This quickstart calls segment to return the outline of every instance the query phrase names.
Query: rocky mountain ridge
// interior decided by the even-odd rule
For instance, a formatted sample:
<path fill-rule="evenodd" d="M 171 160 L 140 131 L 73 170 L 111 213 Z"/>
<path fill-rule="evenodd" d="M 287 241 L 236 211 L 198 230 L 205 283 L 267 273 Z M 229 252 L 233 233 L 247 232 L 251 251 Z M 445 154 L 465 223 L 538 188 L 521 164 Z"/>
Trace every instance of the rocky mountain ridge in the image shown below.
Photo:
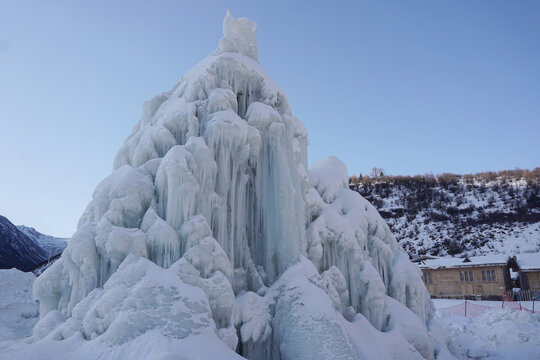
<path fill-rule="evenodd" d="M 0 269 L 7 269 L 16 268 L 23 271 L 31 271 L 42 264 L 62 253 L 66 245 L 65 239 L 61 239 L 48 235 L 42 234 L 33 228 L 24 226 L 17 226 L 10 222 L 6 217 L 0 216 Z"/>

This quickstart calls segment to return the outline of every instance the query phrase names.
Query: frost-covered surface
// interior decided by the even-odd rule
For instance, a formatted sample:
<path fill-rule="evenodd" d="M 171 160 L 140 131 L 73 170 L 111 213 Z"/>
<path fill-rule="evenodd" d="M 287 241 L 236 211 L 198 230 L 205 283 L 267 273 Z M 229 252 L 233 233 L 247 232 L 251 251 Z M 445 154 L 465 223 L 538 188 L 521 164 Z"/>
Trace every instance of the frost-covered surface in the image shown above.
<path fill-rule="evenodd" d="M 494 307 L 494 309 L 478 317 L 473 318 L 437 311 L 435 321 L 443 326 L 450 334 L 449 348 L 461 359 L 513 359 L 517 360 L 524 359 L 540 359 L 540 314 L 535 314 L 525 311 L 502 310 L 500 302 L 473 302 Z M 458 300 L 434 300 L 436 308 L 451 306 L 455 304 Z"/>
<path fill-rule="evenodd" d="M 98 358 L 145 358 L 170 359 L 175 354 L 185 358 L 237 358 L 237 353 L 251 359 L 334 359 L 395 358 L 428 359 L 452 357 L 443 343 L 429 334 L 433 307 L 416 266 L 411 263 L 372 204 L 347 187 L 347 168 L 333 156 L 307 168 L 307 130 L 292 114 L 286 95 L 271 81 L 258 64 L 254 23 L 246 19 L 235 19 L 228 13 L 224 21 L 224 36 L 215 52 L 189 71 L 171 91 L 159 94 L 143 105 L 143 114 L 115 158 L 113 173 L 97 186 L 92 200 L 79 221 L 78 228 L 60 259 L 34 283 L 34 295 L 40 302 L 40 318 L 29 344 L 11 348 L 1 356 L 30 354 L 46 347 L 78 357 L 80 351 L 107 344 L 109 351 L 98 350 Z M 139 344 L 152 341 L 144 350 Z"/>
<path fill-rule="evenodd" d="M 389 225 L 402 247 L 413 257 L 427 254 L 440 256 L 466 254 L 471 256 L 503 253 L 509 255 L 540 252 L 540 169 L 538 168 L 526 179 L 518 175 L 495 176 L 497 174 L 457 175 L 446 174 L 436 177 L 427 175 L 411 177 L 389 176 L 355 184 L 350 187 L 357 191 L 373 203 Z"/>

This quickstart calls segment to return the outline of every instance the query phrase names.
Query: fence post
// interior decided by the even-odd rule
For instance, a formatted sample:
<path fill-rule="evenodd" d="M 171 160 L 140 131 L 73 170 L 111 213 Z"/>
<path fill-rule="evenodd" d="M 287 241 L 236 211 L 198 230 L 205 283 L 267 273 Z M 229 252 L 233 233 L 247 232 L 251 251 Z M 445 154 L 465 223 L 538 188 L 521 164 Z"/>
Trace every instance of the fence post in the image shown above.
<path fill-rule="evenodd" d="M 467 317 L 467 300 L 465 300 L 465 317 Z"/>

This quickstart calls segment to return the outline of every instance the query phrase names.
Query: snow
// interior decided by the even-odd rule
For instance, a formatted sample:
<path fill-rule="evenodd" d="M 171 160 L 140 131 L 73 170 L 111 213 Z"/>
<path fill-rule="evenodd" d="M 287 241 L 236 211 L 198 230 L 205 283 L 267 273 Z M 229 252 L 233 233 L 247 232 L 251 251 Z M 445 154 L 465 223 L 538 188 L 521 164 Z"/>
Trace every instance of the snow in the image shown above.
<path fill-rule="evenodd" d="M 0 285 L 3 289 L 0 306 L 0 359 L 31 359 L 44 358 L 67 359 L 73 358 L 84 359 L 116 359 L 120 358 L 143 359 L 172 359 L 180 352 L 185 358 L 210 359 L 235 359 L 240 358 L 219 339 L 214 327 L 210 306 L 206 296 L 200 287 L 187 284 L 171 269 L 164 269 L 141 257 L 130 255 L 102 288 L 95 289 L 73 308 L 71 317 L 67 318 L 63 313 L 54 310 L 47 313 L 31 331 L 38 318 L 38 304 L 32 300 L 31 291 L 35 277 L 30 273 L 23 273 L 17 270 L 0 270 Z M 20 341 L 24 337 L 30 341 Z"/>
<path fill-rule="evenodd" d="M 322 194 L 328 194 L 329 188 L 334 195 L 327 198 L 328 203 L 322 199 L 320 193 L 310 192 L 311 220 L 307 227 L 308 247 L 307 253 L 309 258 L 321 272 L 335 266 L 347 282 L 349 294 L 348 304 L 368 318 L 375 327 L 382 329 L 384 320 L 384 296 L 389 295 L 405 304 L 425 321 L 429 321 L 432 311 L 429 295 L 420 279 L 419 270 L 409 262 L 408 257 L 397 243 L 384 221 L 371 204 L 370 204 L 358 194 L 346 188 L 347 184 L 342 181 L 333 182 L 320 180 L 319 174 L 328 174 L 337 168 L 342 168 L 335 158 L 316 163 L 315 172 L 309 171 L 312 181 L 319 184 Z M 339 192 L 336 188 L 341 184 Z M 330 166 L 325 172 L 326 165 Z"/>
<path fill-rule="evenodd" d="M 14 225 L 5 217 L 0 216 L 0 268 L 5 269 L 16 268 L 25 271 L 31 271 L 42 263 L 47 262 L 47 258 L 48 252 L 40 246 L 38 242 L 33 237 L 29 236 Z"/>
<path fill-rule="evenodd" d="M 445 183 L 444 176 L 432 177 L 427 175 L 416 179 L 403 180 L 398 177 L 379 180 L 375 179 L 369 184 L 357 184 L 352 186 L 375 204 L 389 225 L 399 242 L 412 257 L 428 254 L 444 256 L 448 254 L 488 255 L 500 253 L 510 255 L 540 252 L 540 224 L 537 220 L 540 209 L 531 204 L 527 207 L 528 199 L 533 199 L 538 193 L 538 187 L 525 181 L 501 177 L 489 182 L 480 176 L 472 178 L 466 176 L 456 175 L 456 183 Z"/>
<path fill-rule="evenodd" d="M 540 269 L 540 253 L 522 253 L 524 254 L 520 254 L 516 255 L 516 260 L 520 270 L 535 270 Z"/>
<path fill-rule="evenodd" d="M 512 256 L 501 254 L 492 254 L 490 255 L 469 257 L 467 262 L 465 258 L 447 257 L 436 257 L 432 259 L 424 259 L 419 262 L 419 267 L 422 268 L 434 269 L 443 268 L 451 268 L 476 266 L 499 265 L 505 265 Z M 519 269 L 523 271 L 540 269 L 540 253 L 526 253 L 514 255 L 516 259 Z M 518 275 L 511 270 L 511 276 L 515 277 Z"/>
<path fill-rule="evenodd" d="M 461 359 L 535 359 L 540 358 L 540 315 L 531 313 L 527 311 L 514 311 L 506 309 L 501 309 L 501 302 L 470 302 L 480 304 L 494 308 L 480 316 L 472 318 L 440 311 L 437 311 L 435 320 L 448 331 L 450 335 L 449 348 Z M 457 303 L 464 303 L 460 300 L 434 300 L 435 305 L 440 308 L 451 306 Z"/>
<path fill-rule="evenodd" d="M 39 319 L 32 337 L 0 349 L 0 358 L 31 359 L 42 353 L 52 358 L 100 358 L 169 359 L 178 354 L 184 359 L 239 358 L 235 351 L 249 359 L 356 359 L 403 358 L 418 359 L 451 358 L 445 344 L 430 334 L 434 309 L 417 267 L 410 262 L 376 209 L 357 193 L 348 189 L 347 168 L 333 156 L 307 167 L 307 129 L 292 115 L 286 95 L 265 75 L 256 60 L 255 24 L 246 19 L 234 19 L 228 12 L 224 22 L 224 36 L 215 52 L 189 71 L 171 91 L 159 94 L 144 104 L 142 117 L 114 159 L 114 171 L 98 185 L 62 257 L 33 283 L 34 295 L 40 304 Z M 374 339 L 373 346 L 366 347 L 366 339 Z"/>
<path fill-rule="evenodd" d="M 32 335 L 32 327 L 36 324 L 39 315 L 38 304 L 32 300 L 32 287 L 35 277 L 31 272 L 25 273 L 14 268 L 9 270 L 0 270 L 0 287 L 1 291 L 0 302 L 0 348 L 1 350 L 3 341 L 23 338 Z"/>
<path fill-rule="evenodd" d="M 49 258 L 54 257 L 62 253 L 66 246 L 67 246 L 66 239 L 54 237 L 49 235 L 43 234 L 37 231 L 36 229 L 22 225 L 18 225 L 17 228 L 36 241 L 47 253 Z"/>
<path fill-rule="evenodd" d="M 318 191 L 325 202 L 329 203 L 333 202 L 341 190 L 342 189 L 348 186 L 349 179 L 347 171 L 346 165 L 334 156 L 331 156 L 311 164 L 309 170 L 310 184 Z"/>
<path fill-rule="evenodd" d="M 476 266 L 499 265 L 505 265 L 509 259 L 509 256 L 504 254 L 492 254 L 490 255 L 469 257 L 468 259 L 464 258 L 448 257 L 443 257 L 439 258 L 422 260 L 419 264 L 419 268 L 429 268 L 433 269 L 444 268 L 453 268 L 467 266 Z"/>

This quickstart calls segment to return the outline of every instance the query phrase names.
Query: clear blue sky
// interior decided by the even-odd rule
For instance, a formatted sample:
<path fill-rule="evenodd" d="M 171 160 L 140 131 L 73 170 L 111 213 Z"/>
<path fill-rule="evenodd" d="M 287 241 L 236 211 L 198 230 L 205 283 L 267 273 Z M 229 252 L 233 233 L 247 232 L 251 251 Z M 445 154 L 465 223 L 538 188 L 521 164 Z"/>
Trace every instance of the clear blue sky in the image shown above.
<path fill-rule="evenodd" d="M 71 236 L 96 184 L 111 172 L 113 157 L 140 116 L 142 102 L 158 92 L 169 90 L 184 72 L 214 50 L 221 35 L 222 19 L 228 7 L 234 16 L 246 16 L 258 23 L 259 60 L 270 76 L 287 92 L 294 114 L 306 124 L 310 135 L 309 162 L 334 154 L 347 164 L 350 174 L 367 173 L 375 165 L 392 174 L 440 173 L 445 172 L 464 173 L 540 166 L 540 1 L 407 1 L 301 1 L 0 1 L 0 213 L 18 224 L 24 223 L 52 235 Z"/>

